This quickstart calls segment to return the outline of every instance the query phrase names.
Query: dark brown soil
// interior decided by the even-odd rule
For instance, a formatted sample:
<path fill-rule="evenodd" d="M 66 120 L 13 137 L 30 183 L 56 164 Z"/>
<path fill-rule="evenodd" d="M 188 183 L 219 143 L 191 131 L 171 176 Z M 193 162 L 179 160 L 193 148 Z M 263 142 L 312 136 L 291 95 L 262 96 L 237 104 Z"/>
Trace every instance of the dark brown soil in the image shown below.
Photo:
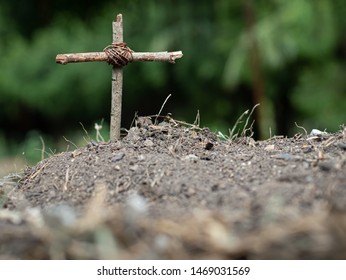
<path fill-rule="evenodd" d="M 297 135 L 293 138 L 276 137 L 265 141 L 255 141 L 248 137 L 227 141 L 221 140 L 208 129 L 201 129 L 192 125 L 180 126 L 173 120 L 155 125 L 146 118 L 141 118 L 137 126 L 130 129 L 127 135 L 120 141 L 105 143 L 92 141 L 85 147 L 53 156 L 26 170 L 18 182 L 13 178 L 8 177 L 2 180 L 0 186 L 0 258 L 39 259 L 110 259 L 114 258 L 141 259 L 222 258 L 254 259 L 346 259 L 346 129 L 334 134 Z"/>

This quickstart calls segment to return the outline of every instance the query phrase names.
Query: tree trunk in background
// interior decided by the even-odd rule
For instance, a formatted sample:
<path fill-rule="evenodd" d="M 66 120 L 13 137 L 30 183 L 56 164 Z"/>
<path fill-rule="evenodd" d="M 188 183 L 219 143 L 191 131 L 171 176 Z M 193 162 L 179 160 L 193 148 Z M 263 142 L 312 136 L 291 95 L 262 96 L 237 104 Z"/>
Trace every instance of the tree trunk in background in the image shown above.
<path fill-rule="evenodd" d="M 252 95 L 253 105 L 258 104 L 262 104 L 254 112 L 255 121 L 254 126 L 254 130 L 256 138 L 260 139 L 264 136 L 264 132 L 261 128 L 263 124 L 264 98 L 264 81 L 262 73 L 260 57 L 257 42 L 253 32 L 254 27 L 256 22 L 255 15 L 255 9 L 254 5 L 253 0 L 247 0 L 243 2 L 244 4 L 244 11 L 246 26 L 246 30 L 250 39 L 249 51 L 250 67 L 253 82 L 252 85 Z"/>

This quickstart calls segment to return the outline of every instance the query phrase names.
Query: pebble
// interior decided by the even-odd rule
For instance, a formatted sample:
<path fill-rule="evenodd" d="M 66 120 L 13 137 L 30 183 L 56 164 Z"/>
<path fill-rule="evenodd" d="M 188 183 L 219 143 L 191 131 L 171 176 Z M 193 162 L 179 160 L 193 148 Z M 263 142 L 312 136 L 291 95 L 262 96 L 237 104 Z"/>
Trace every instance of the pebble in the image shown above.
<path fill-rule="evenodd" d="M 320 162 L 318 166 L 319 166 L 319 168 L 323 171 L 332 171 L 330 170 L 334 169 L 334 163 L 330 161 L 323 161 L 321 162 Z"/>
<path fill-rule="evenodd" d="M 74 209 L 70 206 L 66 204 L 60 204 L 58 205 L 50 206 L 44 209 L 44 216 L 45 220 L 49 225 L 53 226 L 57 226 L 61 225 L 66 226 L 70 226 L 74 224 L 76 222 L 77 216 Z"/>
<path fill-rule="evenodd" d="M 149 207 L 147 202 L 145 198 L 142 196 L 135 193 L 131 195 L 127 198 L 125 210 L 125 217 L 127 221 L 131 224 L 136 222 L 139 219 L 143 217 L 147 214 Z"/>
<path fill-rule="evenodd" d="M 310 131 L 310 136 L 321 136 L 327 134 L 326 132 L 321 131 L 317 129 L 312 129 L 311 133 Z"/>
<path fill-rule="evenodd" d="M 264 150 L 269 151 L 271 151 L 275 149 L 275 145 L 267 145 L 264 149 Z"/>
<path fill-rule="evenodd" d="M 339 148 L 340 148 L 345 151 L 346 149 L 346 143 L 344 142 L 342 142 L 338 144 Z"/>
<path fill-rule="evenodd" d="M 193 154 L 188 154 L 190 155 L 187 155 L 181 158 L 182 160 L 187 161 L 193 161 L 195 162 L 199 159 L 198 156 L 197 156 Z"/>
<path fill-rule="evenodd" d="M 120 152 L 118 154 L 117 152 L 111 160 L 113 162 L 115 162 L 119 161 L 124 158 L 125 154 L 126 153 Z"/>
<path fill-rule="evenodd" d="M 148 139 L 146 139 L 143 144 L 145 145 L 143 146 L 150 147 L 154 146 L 154 144 L 152 140 Z"/>
<path fill-rule="evenodd" d="M 137 171 L 139 167 L 139 165 L 137 164 L 135 164 L 131 166 L 128 168 L 132 171 Z"/>
<path fill-rule="evenodd" d="M 7 209 L 0 209 L 0 221 L 1 221 L 5 220 L 10 222 L 10 223 L 18 225 L 19 224 L 22 222 L 22 218 L 19 212 L 13 211 L 11 211 Z"/>

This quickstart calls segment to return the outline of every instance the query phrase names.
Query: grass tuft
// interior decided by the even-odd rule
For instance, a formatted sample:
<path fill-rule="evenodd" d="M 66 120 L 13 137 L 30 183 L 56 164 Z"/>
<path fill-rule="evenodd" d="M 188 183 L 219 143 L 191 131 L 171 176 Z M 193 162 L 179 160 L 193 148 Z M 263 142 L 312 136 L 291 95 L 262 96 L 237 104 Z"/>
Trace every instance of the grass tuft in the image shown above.
<path fill-rule="evenodd" d="M 261 104 L 256 104 L 251 110 L 251 111 L 247 110 L 240 115 L 240 116 L 237 120 L 232 128 L 233 129 L 229 129 L 229 135 L 226 135 L 219 131 L 218 130 L 217 135 L 220 139 L 231 142 L 238 138 L 242 137 L 243 138 L 251 138 L 253 135 L 253 127 L 255 120 L 253 120 L 250 124 L 250 119 L 253 114 L 254 110 Z"/>

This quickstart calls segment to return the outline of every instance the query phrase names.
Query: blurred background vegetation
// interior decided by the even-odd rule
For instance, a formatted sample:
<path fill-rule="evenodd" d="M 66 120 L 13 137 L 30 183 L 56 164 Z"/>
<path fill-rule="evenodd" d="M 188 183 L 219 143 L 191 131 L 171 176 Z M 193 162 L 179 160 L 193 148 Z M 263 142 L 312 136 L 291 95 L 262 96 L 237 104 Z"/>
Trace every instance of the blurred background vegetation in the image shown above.
<path fill-rule="evenodd" d="M 292 136 L 297 130 L 295 122 L 309 130 L 313 128 L 334 132 L 345 122 L 346 72 L 346 0 L 227 0 L 209 1 L 157 0 L 134 0 L 130 1 L 110 0 L 89 1 L 45 0 L 0 0 L 0 157 L 4 162 L 0 167 L 4 173 L 23 160 L 30 164 L 42 158 L 42 147 L 46 156 L 57 152 L 85 144 L 83 136 L 87 137 L 82 126 L 88 131 L 89 137 L 95 138 L 94 124 L 104 120 L 102 132 L 107 140 L 110 107 L 111 67 L 104 63 L 85 63 L 63 66 L 55 64 L 55 55 L 60 53 L 100 51 L 111 42 L 112 35 L 111 24 L 117 13 L 122 13 L 124 18 L 124 40 L 135 51 L 145 51 L 182 50 L 185 56 L 174 65 L 163 63 L 134 63 L 124 68 L 123 127 L 128 129 L 136 112 L 140 115 L 156 115 L 167 95 L 172 94 L 162 113 L 172 112 L 174 118 L 193 122 L 199 109 L 202 125 L 225 134 L 245 110 L 250 109 L 257 103 L 261 104 L 255 111 L 255 137 L 264 139 L 272 135 L 283 135 Z"/>

